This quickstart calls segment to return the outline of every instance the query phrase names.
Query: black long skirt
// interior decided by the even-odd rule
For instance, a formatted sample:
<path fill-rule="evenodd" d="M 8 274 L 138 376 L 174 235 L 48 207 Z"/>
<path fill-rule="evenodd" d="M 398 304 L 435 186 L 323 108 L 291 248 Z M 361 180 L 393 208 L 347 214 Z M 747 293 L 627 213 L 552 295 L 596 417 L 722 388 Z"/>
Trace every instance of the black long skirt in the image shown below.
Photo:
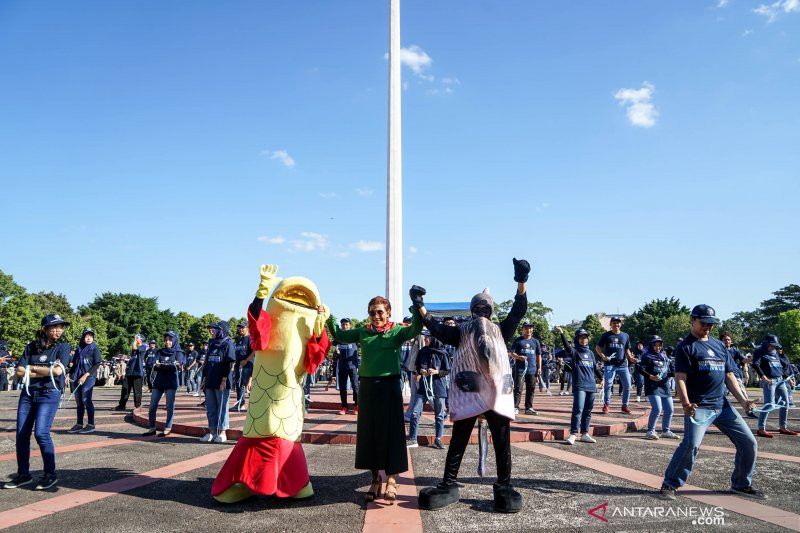
<path fill-rule="evenodd" d="M 401 380 L 399 375 L 380 377 L 360 377 L 355 469 L 384 470 L 389 475 L 405 472 L 408 468 Z"/>

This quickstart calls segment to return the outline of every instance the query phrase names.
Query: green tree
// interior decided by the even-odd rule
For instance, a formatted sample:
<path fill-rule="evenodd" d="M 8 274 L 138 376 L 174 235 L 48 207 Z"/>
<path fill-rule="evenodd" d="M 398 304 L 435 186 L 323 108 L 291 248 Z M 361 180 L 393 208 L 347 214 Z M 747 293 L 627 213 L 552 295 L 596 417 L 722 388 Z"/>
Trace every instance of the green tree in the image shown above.
<path fill-rule="evenodd" d="M 196 343 L 191 337 L 191 331 L 192 327 L 198 320 L 198 318 L 186 312 L 181 311 L 176 315 L 177 327 L 177 331 L 179 335 L 179 341 L 184 348 L 191 341 Z"/>
<path fill-rule="evenodd" d="M 777 323 L 779 315 L 790 310 L 800 309 L 800 285 L 791 284 L 772 293 L 774 297 L 761 302 L 760 313 L 763 318 L 766 330 L 770 330 Z"/>
<path fill-rule="evenodd" d="M 762 314 L 759 309 L 755 311 L 743 311 L 734 313 L 730 319 L 724 322 L 725 327 L 732 330 L 741 332 L 741 339 L 737 344 L 741 347 L 748 347 L 760 343 L 767 331 L 767 327 Z"/>
<path fill-rule="evenodd" d="M 194 342 L 199 348 L 202 343 L 210 339 L 207 328 L 207 324 L 221 320 L 218 316 L 209 313 L 202 316 L 190 327 L 187 342 L 190 341 Z"/>
<path fill-rule="evenodd" d="M 661 327 L 660 333 L 655 333 L 662 337 L 665 346 L 677 346 L 677 338 L 684 338 L 691 332 L 691 319 L 688 313 L 686 314 L 676 314 L 669 317 L 664 321 Z M 646 346 L 649 336 L 643 340 Z"/>
<path fill-rule="evenodd" d="M 550 330 L 546 315 L 552 313 L 552 309 L 537 301 L 529 302 L 524 316 L 517 328 L 515 336 L 521 335 L 521 327 L 523 323 L 527 321 L 531 323 L 533 327 L 533 336 L 549 346 L 554 346 L 555 336 Z M 507 300 L 497 304 L 495 309 L 497 321 L 501 321 L 507 317 L 513 304 L 513 300 Z"/>
<path fill-rule="evenodd" d="M 0 269 L 0 305 L 5 304 L 10 299 L 15 296 L 20 296 L 26 293 L 25 289 L 14 281 L 12 275 L 6 274 Z"/>
<path fill-rule="evenodd" d="M 42 316 L 41 311 L 33 295 L 25 293 L 11 297 L 0 309 L 0 338 L 8 341 L 9 347 L 16 357 L 20 356 L 28 342 L 34 340 L 37 332 L 39 330 Z"/>
<path fill-rule="evenodd" d="M 590 335 L 589 346 L 594 347 L 599 340 L 601 335 L 606 331 L 595 314 L 589 314 L 581 324 L 581 328 L 586 329 Z M 570 339 L 573 338 L 569 336 L 566 338 Z M 566 328 L 565 330 L 565 336 L 567 333 Z M 574 337 L 574 330 L 572 333 Z"/>
<path fill-rule="evenodd" d="M 66 321 L 74 315 L 74 311 L 67 298 L 62 294 L 57 294 L 51 291 L 47 292 L 41 292 L 32 294 L 43 316 L 47 314 L 60 314 Z"/>
<path fill-rule="evenodd" d="M 636 340 L 640 340 L 646 344 L 647 340 L 652 335 L 662 335 L 664 325 L 667 319 L 676 315 L 684 315 L 688 317 L 689 309 L 681 304 L 678 298 L 670 297 L 671 298 L 658 299 L 651 301 L 625 319 L 622 329 L 630 335 L 633 344 Z"/>
<path fill-rule="evenodd" d="M 796 361 L 800 358 L 800 310 L 793 309 L 779 313 L 775 327 L 775 332 L 778 336 L 786 354 L 791 360 Z"/>

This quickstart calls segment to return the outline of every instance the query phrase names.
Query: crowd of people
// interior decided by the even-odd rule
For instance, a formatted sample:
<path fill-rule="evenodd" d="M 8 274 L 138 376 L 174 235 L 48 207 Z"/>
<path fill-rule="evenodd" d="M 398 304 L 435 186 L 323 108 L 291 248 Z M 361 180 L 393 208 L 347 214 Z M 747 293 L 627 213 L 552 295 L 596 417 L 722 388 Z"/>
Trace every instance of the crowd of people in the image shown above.
<path fill-rule="evenodd" d="M 612 317 L 608 330 L 590 347 L 590 332 L 579 328 L 569 340 L 560 326 L 553 329 L 562 345 L 552 351 L 533 336 L 533 323 L 522 322 L 520 335 L 514 336 L 528 306 L 525 285 L 530 266 L 514 259 L 517 292 L 510 313 L 501 321 L 494 320 L 494 302 L 486 290 L 473 297 L 466 317 L 435 317 L 424 308 L 425 288 L 411 288 L 411 315 L 399 323 L 392 322 L 392 304 L 380 295 L 367 302 L 368 322 L 355 328 L 349 318 L 328 317 L 326 325 L 333 340 L 329 371 L 340 391 L 341 414 L 357 414 L 355 466 L 373 474 L 366 499 L 397 499 L 397 475 L 408 469 L 406 448 L 418 446 L 419 421 L 425 404 L 430 403 L 435 416 L 433 448 L 444 449 L 444 421 L 448 414 L 454 423 L 441 483 L 420 492 L 420 507 L 438 509 L 458 500 L 458 472 L 465 448 L 477 420 L 485 421 L 492 433 L 499 479 L 494 486 L 495 511 L 515 512 L 521 509 L 521 497 L 511 483 L 510 421 L 518 415 L 524 387 L 523 415 L 535 416 L 534 402 L 536 389 L 550 393 L 551 381 L 559 381 L 560 393 L 574 396 L 567 444 L 593 443 L 591 421 L 597 395 L 602 394 L 601 414 L 612 409 L 614 383 L 619 383 L 620 413 L 629 414 L 632 388 L 636 386 L 636 401 L 646 398 L 650 405 L 646 439 L 680 439 L 672 427 L 676 399 L 683 411 L 683 438 L 666 470 L 660 496 L 670 500 L 689 477 L 706 430 L 713 423 L 730 439 L 737 449 L 730 490 L 744 496 L 760 499 L 765 495 L 751 486 L 757 451 L 756 437 L 727 398 L 731 395 L 749 416 L 758 418 L 757 437 L 773 438 L 766 426 L 771 411 L 778 411 L 779 433 L 797 436 L 787 425 L 798 368 L 788 360 L 776 335 L 767 335 L 751 354 L 743 355 L 725 331 L 717 339 L 710 334 L 720 322 L 711 306 L 700 304 L 691 310 L 691 330 L 673 349 L 655 334 L 645 342 L 633 342 L 622 329 L 622 317 Z M 52 313 L 41 319 L 41 328 L 17 360 L 0 340 L 0 389 L 21 389 L 17 418 L 17 472 L 4 488 L 15 488 L 34 483 L 30 473 L 30 436 L 35 436 L 42 454 L 45 472 L 34 488 L 44 491 L 58 483 L 50 428 L 63 395 L 75 398 L 76 420 L 69 433 L 89 434 L 95 431 L 94 387 L 117 382 L 122 385 L 117 411 L 125 411 L 132 391 L 134 409 L 141 406 L 144 385 L 150 395 L 147 436 L 167 436 L 172 430 L 176 395 L 181 388 L 194 397 L 203 394 L 208 426 L 202 442 L 225 443 L 229 426 L 229 398 L 236 392 L 235 410 L 244 411 L 252 382 L 254 354 L 246 321 L 238 324 L 235 342 L 225 320 L 208 324 L 209 339 L 198 352 L 190 341 L 184 350 L 176 331 L 165 331 L 161 345 L 136 333 L 128 359 L 104 362 L 92 329 L 85 329 L 75 350 L 61 340 L 67 321 Z M 763 390 L 761 409 L 746 390 L 754 374 Z M 165 399 L 166 421 L 159 433 L 156 421 L 161 398 Z M 404 416 L 403 389 L 411 396 Z M 329 314 L 320 304 L 320 321 Z"/>

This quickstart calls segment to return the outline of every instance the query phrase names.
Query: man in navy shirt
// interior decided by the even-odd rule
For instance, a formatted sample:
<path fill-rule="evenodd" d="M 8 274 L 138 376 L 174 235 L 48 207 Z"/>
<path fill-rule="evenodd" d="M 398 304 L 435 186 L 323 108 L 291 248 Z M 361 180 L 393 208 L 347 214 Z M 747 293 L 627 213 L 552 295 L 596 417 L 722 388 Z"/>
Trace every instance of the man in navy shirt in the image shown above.
<path fill-rule="evenodd" d="M 682 341 L 675 350 L 675 377 L 678 396 L 684 410 L 684 436 L 666 470 L 660 493 L 662 499 L 673 500 L 677 489 L 685 484 L 691 472 L 705 433 L 712 423 L 732 441 L 736 449 L 733 473 L 731 477 L 731 493 L 756 499 L 765 499 L 765 495 L 751 486 L 757 452 L 757 444 L 752 432 L 740 415 L 728 402 L 725 393 L 726 387 L 747 412 L 752 409 L 755 402 L 744 397 L 739 388 L 733 368 L 735 364 L 722 343 L 709 335 L 714 326 L 720 322 L 711 306 L 702 304 L 694 307 L 691 312 L 691 334 Z"/>
<path fill-rule="evenodd" d="M 618 375 L 622 386 L 622 412 L 627 413 L 631 412 L 628 406 L 630 393 L 631 379 L 628 364 L 635 364 L 636 360 L 631 351 L 630 339 L 627 333 L 621 332 L 622 319 L 615 315 L 610 322 L 611 330 L 603 333 L 595 348 L 596 353 L 605 364 L 604 377 L 604 405 L 601 411 L 606 412 L 610 411 L 610 401 L 615 375 Z"/>
<path fill-rule="evenodd" d="M 752 360 L 752 356 L 745 357 L 737 347 L 733 346 L 732 338 L 730 334 L 726 332 L 721 334 L 720 339 L 725 346 L 727 351 L 735 363 L 734 368 L 734 372 L 741 391 L 744 397 L 749 399 L 744 382 L 742 370 L 743 365 Z M 752 418 L 758 418 L 751 410 L 746 414 Z"/>
<path fill-rule="evenodd" d="M 339 413 L 343 415 L 347 413 L 348 409 L 347 401 L 348 379 L 353 392 L 354 414 L 358 414 L 358 397 L 359 387 L 358 374 L 359 362 L 358 343 L 343 343 L 336 341 L 332 341 L 335 348 L 334 361 L 334 371 L 337 376 L 337 383 L 339 387 L 340 397 L 342 407 Z M 349 318 L 342 318 L 340 322 L 342 330 L 349 330 L 352 326 L 351 322 Z M 413 396 L 411 399 L 413 404 Z"/>
<path fill-rule="evenodd" d="M 245 403 L 246 391 L 249 391 L 249 386 L 253 371 L 255 354 L 252 349 L 250 336 L 247 322 L 243 321 L 238 324 L 237 329 L 239 337 L 235 344 L 236 364 L 234 374 L 234 380 L 236 384 L 237 403 L 235 404 L 238 411 L 240 412 L 245 410 L 244 403 Z"/>
<path fill-rule="evenodd" d="M 514 412 L 517 413 L 521 396 L 523 379 L 526 387 L 525 402 L 525 414 L 536 415 L 537 413 L 533 408 L 533 402 L 536 384 L 541 373 L 542 363 L 542 357 L 541 344 L 537 339 L 532 337 L 533 327 L 530 322 L 525 322 L 522 327 L 522 336 L 515 339 L 511 346 L 510 357 L 515 362 L 513 374 L 514 380 Z"/>

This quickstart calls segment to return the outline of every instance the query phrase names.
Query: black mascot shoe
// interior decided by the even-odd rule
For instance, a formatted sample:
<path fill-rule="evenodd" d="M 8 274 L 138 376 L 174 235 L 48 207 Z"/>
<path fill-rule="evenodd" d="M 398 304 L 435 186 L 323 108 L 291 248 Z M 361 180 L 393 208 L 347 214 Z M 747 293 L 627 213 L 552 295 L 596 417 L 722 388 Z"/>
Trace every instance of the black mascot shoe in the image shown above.
<path fill-rule="evenodd" d="M 514 489 L 512 485 L 503 485 L 496 483 L 493 485 L 494 495 L 494 508 L 495 512 L 508 513 L 516 513 L 522 510 L 522 496 Z"/>
<path fill-rule="evenodd" d="M 434 487 L 428 487 L 421 490 L 419 496 L 419 508 L 427 510 L 434 510 L 443 508 L 459 500 L 459 488 L 457 484 L 450 484 L 440 483 Z"/>

